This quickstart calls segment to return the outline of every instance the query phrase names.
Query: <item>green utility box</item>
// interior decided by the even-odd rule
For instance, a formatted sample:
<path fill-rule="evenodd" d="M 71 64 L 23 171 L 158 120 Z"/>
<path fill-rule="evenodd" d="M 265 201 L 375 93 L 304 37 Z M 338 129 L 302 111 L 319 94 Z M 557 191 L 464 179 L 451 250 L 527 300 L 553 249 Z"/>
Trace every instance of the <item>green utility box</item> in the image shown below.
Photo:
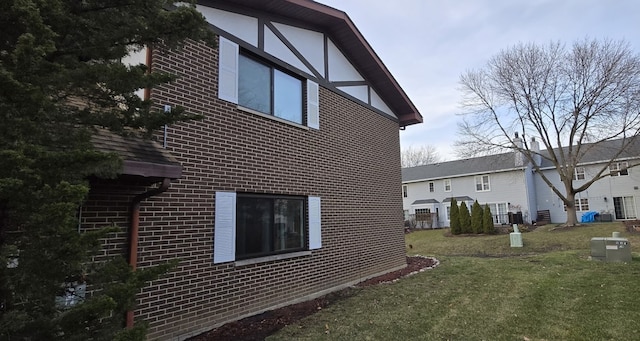
<path fill-rule="evenodd" d="M 595 260 L 599 260 L 604 261 L 606 257 L 606 247 L 605 240 L 608 238 L 600 237 L 595 237 L 591 239 L 591 258 Z"/>
<path fill-rule="evenodd" d="M 630 262 L 632 258 L 631 255 L 631 246 L 627 238 L 619 238 L 617 233 L 616 237 L 604 238 L 601 237 L 591 238 L 591 257 L 595 260 L 602 260 L 606 262 Z"/>

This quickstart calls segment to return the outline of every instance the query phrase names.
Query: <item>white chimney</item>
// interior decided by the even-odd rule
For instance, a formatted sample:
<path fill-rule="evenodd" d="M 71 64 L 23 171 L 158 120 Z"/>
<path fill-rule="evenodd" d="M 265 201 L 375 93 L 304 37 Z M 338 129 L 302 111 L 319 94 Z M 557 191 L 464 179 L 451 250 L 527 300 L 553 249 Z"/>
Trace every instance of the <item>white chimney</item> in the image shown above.
<path fill-rule="evenodd" d="M 536 138 L 532 136 L 530 144 L 530 149 L 532 157 L 536 165 L 540 166 L 541 162 L 541 156 L 539 155 L 540 149 L 539 142 L 534 139 Z"/>
<path fill-rule="evenodd" d="M 516 167 L 521 166 L 523 166 L 523 156 L 521 150 L 523 147 L 523 143 L 519 136 L 517 132 L 516 131 L 513 141 L 514 146 L 515 164 Z"/>

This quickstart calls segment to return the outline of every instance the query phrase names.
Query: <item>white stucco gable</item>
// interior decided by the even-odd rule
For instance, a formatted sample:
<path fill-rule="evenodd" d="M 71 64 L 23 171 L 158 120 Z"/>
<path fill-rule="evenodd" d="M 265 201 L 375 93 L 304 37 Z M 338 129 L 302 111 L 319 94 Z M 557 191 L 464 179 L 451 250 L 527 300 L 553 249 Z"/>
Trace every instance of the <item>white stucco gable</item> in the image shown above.
<path fill-rule="evenodd" d="M 200 5 L 196 8 L 201 12 L 208 22 L 220 31 L 228 39 L 255 52 L 262 52 L 271 58 L 275 58 L 282 66 L 331 89 L 360 102 L 391 118 L 395 119 L 399 117 L 391 108 L 356 67 L 329 36 L 321 32 L 280 22 L 271 18 L 261 18 L 232 12 Z"/>

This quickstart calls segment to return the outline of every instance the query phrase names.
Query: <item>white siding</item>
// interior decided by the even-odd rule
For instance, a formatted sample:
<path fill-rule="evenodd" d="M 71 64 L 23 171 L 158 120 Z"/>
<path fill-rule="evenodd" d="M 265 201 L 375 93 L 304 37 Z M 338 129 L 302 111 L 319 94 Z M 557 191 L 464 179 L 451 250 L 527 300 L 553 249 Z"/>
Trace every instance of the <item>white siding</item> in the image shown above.
<path fill-rule="evenodd" d="M 253 17 L 220 10 L 200 5 L 196 5 L 197 10 L 202 13 L 206 20 L 208 22 L 228 32 L 250 44 L 256 47 L 258 46 L 258 19 Z"/>
<path fill-rule="evenodd" d="M 414 214 L 415 206 L 410 205 L 417 200 L 426 199 L 434 199 L 441 203 L 433 207 L 439 207 L 440 221 L 448 225 L 446 207 L 450 204 L 444 202 L 444 198 L 467 196 L 477 201 L 481 204 L 490 203 L 509 203 L 508 211 L 515 212 L 521 211 L 528 222 L 531 217 L 529 210 L 530 205 L 527 194 L 523 170 L 512 171 L 489 174 L 491 187 L 490 191 L 476 192 L 475 181 L 475 175 L 451 178 L 451 192 L 444 192 L 444 179 L 439 179 L 403 184 L 408 186 L 408 197 L 403 199 L 403 210 L 409 210 L 409 214 Z M 429 182 L 434 182 L 434 192 L 429 192 Z"/>
<path fill-rule="evenodd" d="M 324 54 L 324 35 L 321 33 L 300 28 L 278 23 L 273 23 L 276 27 L 294 46 L 321 75 L 325 75 Z"/>
<path fill-rule="evenodd" d="M 328 61 L 329 71 L 328 69 L 329 81 L 363 81 L 364 79 L 355 68 L 335 45 L 330 39 L 328 42 Z"/>
<path fill-rule="evenodd" d="M 266 26 L 264 28 L 264 48 L 266 52 L 291 65 L 311 75 L 312 73 L 305 65 L 283 42 Z"/>

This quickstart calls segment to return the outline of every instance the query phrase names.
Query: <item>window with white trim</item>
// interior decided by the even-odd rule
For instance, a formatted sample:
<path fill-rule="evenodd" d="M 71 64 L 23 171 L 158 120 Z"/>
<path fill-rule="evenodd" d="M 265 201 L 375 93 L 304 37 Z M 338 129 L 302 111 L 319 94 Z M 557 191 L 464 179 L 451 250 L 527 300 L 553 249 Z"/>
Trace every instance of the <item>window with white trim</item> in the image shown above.
<path fill-rule="evenodd" d="M 408 197 L 408 186 L 404 185 L 402 187 L 403 197 L 406 198 Z"/>
<path fill-rule="evenodd" d="M 434 182 L 429 182 L 428 184 L 429 188 L 429 192 L 433 193 L 434 191 L 435 193 L 435 186 Z"/>
<path fill-rule="evenodd" d="M 624 161 L 620 162 L 615 162 L 611 164 L 610 163 L 609 169 L 611 176 L 619 176 L 628 175 L 628 162 Z"/>
<path fill-rule="evenodd" d="M 430 214 L 430 208 L 422 208 L 420 209 L 415 209 L 415 213 L 416 215 L 421 214 Z"/>
<path fill-rule="evenodd" d="M 479 192 L 490 191 L 490 182 L 489 175 L 483 175 L 481 176 L 475 176 L 476 192 Z"/>
<path fill-rule="evenodd" d="M 447 192 L 451 192 L 452 188 L 451 181 L 450 179 L 445 179 L 444 182 L 444 191 Z"/>
<path fill-rule="evenodd" d="M 219 98 L 239 105 L 239 107 L 301 125 L 306 124 L 309 128 L 319 129 L 319 85 L 311 80 L 306 80 L 257 56 L 241 51 L 238 44 L 220 36 L 219 49 L 219 71 L 218 94 Z M 306 103 L 302 102 L 306 98 Z"/>
<path fill-rule="evenodd" d="M 321 248 L 321 242 L 320 197 L 314 197 L 271 195 L 226 192 L 216 192 L 215 204 L 214 241 L 214 263 L 218 263 Z"/>
<path fill-rule="evenodd" d="M 507 207 L 508 207 L 507 203 L 486 203 L 486 204 L 490 209 L 490 211 L 492 215 L 494 223 L 499 224 L 506 224 L 508 221 L 508 214 Z"/>
<path fill-rule="evenodd" d="M 635 200 L 634 196 L 628 196 L 624 197 L 613 197 L 614 207 L 615 219 L 637 219 Z"/>
<path fill-rule="evenodd" d="M 576 167 L 574 171 L 573 181 L 574 180 L 584 180 L 585 178 L 585 168 L 583 167 Z"/>
<path fill-rule="evenodd" d="M 577 211 L 589 211 L 589 203 L 588 198 L 576 198 L 575 201 L 575 207 Z"/>

